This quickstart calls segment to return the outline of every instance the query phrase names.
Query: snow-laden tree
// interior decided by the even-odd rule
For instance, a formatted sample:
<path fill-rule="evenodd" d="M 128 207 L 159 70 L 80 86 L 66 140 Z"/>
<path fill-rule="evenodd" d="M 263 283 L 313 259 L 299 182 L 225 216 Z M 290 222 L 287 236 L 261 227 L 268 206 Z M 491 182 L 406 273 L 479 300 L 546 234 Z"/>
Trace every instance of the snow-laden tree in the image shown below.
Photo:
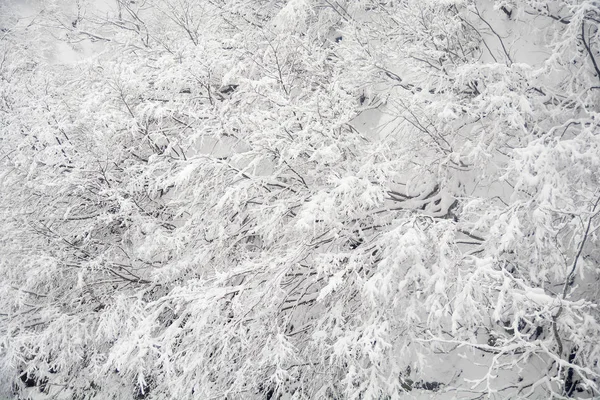
<path fill-rule="evenodd" d="M 146 0 L 99 4 L 63 1 L 44 6 L 33 19 L 4 18 L 0 43 L 0 202 L 2 223 L 0 269 L 0 387 L 8 396 L 89 399 L 196 399 L 591 398 L 600 395 L 599 253 L 600 201 L 600 10 L 597 1 L 406 0 L 402 1 L 258 0 Z M 62 49 L 88 56 L 66 63 L 51 54 Z"/>

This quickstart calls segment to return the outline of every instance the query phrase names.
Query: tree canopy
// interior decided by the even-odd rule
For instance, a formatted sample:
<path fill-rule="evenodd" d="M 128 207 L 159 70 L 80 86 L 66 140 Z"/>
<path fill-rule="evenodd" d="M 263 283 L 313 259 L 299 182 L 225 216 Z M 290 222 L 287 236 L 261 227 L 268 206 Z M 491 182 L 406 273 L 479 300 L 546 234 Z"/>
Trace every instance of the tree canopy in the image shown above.
<path fill-rule="evenodd" d="M 95 399 L 336 399 L 459 398 L 534 399 L 593 398 L 600 395 L 600 8 L 594 0 L 118 0 L 105 2 L 57 0 L 32 7 L 26 19 L 5 3 L 0 38 L 0 393 L 16 398 Z"/>

